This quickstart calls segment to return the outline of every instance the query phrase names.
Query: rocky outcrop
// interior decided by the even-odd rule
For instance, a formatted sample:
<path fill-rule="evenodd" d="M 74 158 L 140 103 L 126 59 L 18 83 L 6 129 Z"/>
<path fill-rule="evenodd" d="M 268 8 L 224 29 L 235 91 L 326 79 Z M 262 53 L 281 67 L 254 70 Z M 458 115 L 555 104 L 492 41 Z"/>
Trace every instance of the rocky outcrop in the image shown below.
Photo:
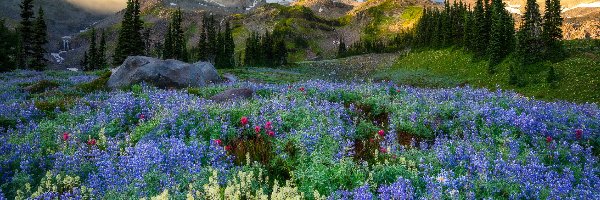
<path fill-rule="evenodd" d="M 210 98 L 212 100 L 216 102 L 223 102 L 227 101 L 245 99 L 249 99 L 253 97 L 254 93 L 255 92 L 251 89 L 247 88 L 240 88 L 236 89 L 233 89 L 227 90 Z"/>
<path fill-rule="evenodd" d="M 114 70 L 107 83 L 108 88 L 120 88 L 143 82 L 153 85 L 160 88 L 173 88 L 196 87 L 201 87 L 213 83 L 217 83 L 221 81 L 219 76 L 216 70 L 212 64 L 204 62 L 200 62 L 191 64 L 176 60 L 162 60 L 154 58 L 139 56 L 132 56 L 127 58 L 123 64 Z"/>

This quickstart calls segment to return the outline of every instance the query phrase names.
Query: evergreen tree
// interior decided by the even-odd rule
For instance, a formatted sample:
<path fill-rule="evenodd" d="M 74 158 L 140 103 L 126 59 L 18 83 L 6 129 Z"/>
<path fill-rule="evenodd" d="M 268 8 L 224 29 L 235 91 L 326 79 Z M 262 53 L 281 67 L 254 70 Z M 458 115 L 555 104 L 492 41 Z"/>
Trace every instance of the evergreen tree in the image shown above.
<path fill-rule="evenodd" d="M 495 73 L 495 66 L 504 60 L 508 54 L 512 51 L 514 42 L 514 23 L 512 18 L 510 14 L 505 8 L 505 4 L 500 0 L 493 0 L 491 5 L 492 15 L 492 21 L 490 42 L 488 48 L 488 52 L 490 59 L 488 69 L 488 73 Z"/>
<path fill-rule="evenodd" d="M 80 66 L 81 65 L 83 70 L 87 70 L 87 67 L 89 63 L 89 60 L 88 51 L 85 51 L 84 54 L 83 58 L 80 62 Z"/>
<path fill-rule="evenodd" d="M 521 66 L 526 66 L 531 64 L 536 63 L 541 60 L 541 55 L 540 50 L 542 50 L 544 46 L 543 42 L 541 38 L 542 30 L 541 24 L 542 24 L 541 16 L 539 11 L 539 7 L 535 0 L 527 0 L 526 10 L 523 16 L 523 21 L 520 29 L 517 35 L 518 42 L 517 47 L 517 55 L 519 59 Z"/>
<path fill-rule="evenodd" d="M 473 50 L 474 43 L 475 43 L 474 39 L 474 35 L 473 24 L 474 26 L 473 14 L 471 11 L 467 11 L 464 16 L 464 22 L 463 41 L 463 47 L 468 50 Z"/>
<path fill-rule="evenodd" d="M 345 57 L 347 53 L 347 48 L 343 38 L 340 38 L 339 41 L 338 52 L 337 57 L 340 58 Z"/>
<path fill-rule="evenodd" d="M 234 41 L 232 28 L 228 20 L 225 25 L 224 42 L 224 49 L 225 67 L 229 67 L 230 68 L 235 66 L 235 41 Z"/>
<path fill-rule="evenodd" d="M 476 5 L 474 10 L 473 21 L 473 39 L 472 50 L 477 57 L 482 57 L 486 55 L 488 45 L 489 37 L 488 35 L 490 31 L 487 27 L 486 15 L 486 10 L 484 9 L 484 5 L 483 0 L 477 0 Z"/>
<path fill-rule="evenodd" d="M 97 57 L 99 65 L 102 68 L 107 67 L 108 63 L 106 59 L 106 38 L 105 31 L 102 31 L 98 51 Z"/>
<path fill-rule="evenodd" d="M 118 65 L 122 63 L 128 56 L 143 55 L 145 51 L 145 46 L 141 32 L 143 28 L 143 22 L 140 17 L 140 4 L 139 0 L 128 0 L 126 10 L 123 18 L 122 25 L 119 31 L 119 35 L 117 43 L 117 47 L 114 54 L 113 59 L 113 64 Z"/>
<path fill-rule="evenodd" d="M 33 53 L 31 59 L 31 63 L 30 68 L 37 70 L 41 70 L 45 69 L 47 62 L 46 58 L 44 56 L 46 52 L 44 46 L 48 43 L 47 34 L 47 28 L 46 23 L 44 17 L 44 12 L 42 8 L 39 8 L 38 15 L 35 19 L 33 37 L 34 35 L 33 45 L 33 49 L 32 47 Z"/>
<path fill-rule="evenodd" d="M 206 25 L 207 27 L 207 21 L 206 17 L 207 16 L 203 17 L 203 25 L 201 28 L 200 33 L 200 37 L 197 48 L 197 60 L 202 61 L 207 61 L 208 59 L 208 47 L 207 30 Z"/>
<path fill-rule="evenodd" d="M 167 32 L 164 43 L 163 56 L 164 59 L 175 59 L 185 61 L 187 61 L 187 48 L 183 29 L 182 24 L 183 19 L 181 9 L 178 9 L 174 14 L 172 18 L 171 22 L 168 27 Z"/>
<path fill-rule="evenodd" d="M 172 24 L 169 24 L 167 28 L 167 32 L 164 41 L 164 46 L 162 54 L 162 58 L 165 59 L 171 59 L 174 57 L 173 48 L 174 50 L 173 33 L 173 29 Z"/>
<path fill-rule="evenodd" d="M 19 34 L 20 38 L 19 42 L 18 59 L 17 64 L 21 67 L 25 68 L 29 68 L 29 67 L 33 54 L 34 31 L 34 23 L 32 20 L 34 17 L 33 4 L 33 0 L 23 0 L 20 5 L 21 12 L 20 13 L 21 20 L 18 29 Z"/>
<path fill-rule="evenodd" d="M 18 47 L 18 37 L 15 31 L 11 30 L 5 26 L 5 22 L 3 18 L 0 22 L 0 72 L 5 72 L 10 71 L 16 68 L 16 56 L 15 52 Z"/>
<path fill-rule="evenodd" d="M 546 58 L 555 60 L 555 61 L 560 59 L 563 57 L 564 51 L 561 41 L 563 34 L 562 27 L 563 19 L 561 15 L 561 9 L 560 0 L 545 0 L 546 8 L 543 19 L 542 30 L 542 38 L 545 46 L 545 50 Z"/>
<path fill-rule="evenodd" d="M 99 62 L 98 49 L 96 39 L 96 30 L 93 28 L 91 31 L 90 41 L 90 45 L 88 53 L 88 62 L 86 66 L 85 65 L 84 70 L 88 71 L 95 70 L 99 69 L 98 62 Z"/>

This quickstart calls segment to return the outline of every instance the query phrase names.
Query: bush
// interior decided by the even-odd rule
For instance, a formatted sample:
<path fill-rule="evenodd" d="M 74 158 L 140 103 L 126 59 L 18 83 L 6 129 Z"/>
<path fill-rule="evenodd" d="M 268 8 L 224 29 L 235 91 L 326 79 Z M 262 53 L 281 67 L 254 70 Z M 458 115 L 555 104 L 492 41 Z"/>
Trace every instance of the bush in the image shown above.
<path fill-rule="evenodd" d="M 32 94 L 35 94 L 45 92 L 45 91 L 57 88 L 60 86 L 57 82 L 46 80 L 42 80 L 38 82 L 25 88 L 25 90 Z"/>
<path fill-rule="evenodd" d="M 109 79 L 112 73 L 111 71 L 106 71 L 97 79 L 91 82 L 87 83 L 81 84 L 75 87 L 77 88 L 83 92 L 86 93 L 91 93 L 97 91 L 106 90 L 107 88 L 106 86 Z"/>

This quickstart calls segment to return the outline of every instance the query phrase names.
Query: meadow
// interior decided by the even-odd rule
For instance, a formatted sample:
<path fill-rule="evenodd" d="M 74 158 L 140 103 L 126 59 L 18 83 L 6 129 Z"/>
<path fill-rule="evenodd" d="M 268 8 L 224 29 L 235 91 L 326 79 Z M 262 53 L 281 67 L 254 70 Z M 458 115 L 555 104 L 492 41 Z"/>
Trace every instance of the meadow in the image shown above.
<path fill-rule="evenodd" d="M 432 89 L 400 85 L 389 82 L 338 82 L 311 80 L 282 83 L 266 83 L 244 82 L 214 85 L 205 88 L 159 89 L 143 84 L 111 92 L 101 86 L 107 75 L 102 73 L 16 71 L 0 75 L 0 199 L 268 199 L 600 199 L 600 166 L 598 162 L 600 139 L 600 108 L 595 104 L 579 104 L 562 101 L 546 102 L 501 89 L 492 90 L 463 87 Z M 220 103 L 212 102 L 208 97 L 230 88 L 251 87 L 256 93 L 253 99 Z"/>

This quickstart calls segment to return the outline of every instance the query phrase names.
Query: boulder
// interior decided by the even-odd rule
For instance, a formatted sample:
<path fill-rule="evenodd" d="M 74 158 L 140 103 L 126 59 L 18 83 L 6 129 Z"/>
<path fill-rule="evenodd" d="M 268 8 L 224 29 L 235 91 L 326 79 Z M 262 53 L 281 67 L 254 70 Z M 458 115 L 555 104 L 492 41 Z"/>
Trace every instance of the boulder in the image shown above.
<path fill-rule="evenodd" d="M 238 79 L 237 78 L 235 75 L 228 73 L 227 73 L 223 75 L 223 78 L 228 82 L 233 83 L 237 82 Z"/>
<path fill-rule="evenodd" d="M 247 88 L 240 88 L 236 89 L 230 89 L 225 91 L 210 98 L 212 100 L 216 102 L 223 102 L 227 101 L 245 99 L 249 99 L 253 97 L 254 93 L 255 92 L 251 89 Z"/>
<path fill-rule="evenodd" d="M 211 83 L 217 83 L 221 81 L 219 76 L 216 70 L 212 64 L 204 62 L 200 62 L 191 64 L 176 60 L 162 60 L 154 58 L 141 56 L 129 56 L 123 64 L 114 70 L 107 83 L 108 88 L 120 88 L 143 82 L 153 85 L 160 88 L 173 88 L 196 87 L 201 87 Z"/>

